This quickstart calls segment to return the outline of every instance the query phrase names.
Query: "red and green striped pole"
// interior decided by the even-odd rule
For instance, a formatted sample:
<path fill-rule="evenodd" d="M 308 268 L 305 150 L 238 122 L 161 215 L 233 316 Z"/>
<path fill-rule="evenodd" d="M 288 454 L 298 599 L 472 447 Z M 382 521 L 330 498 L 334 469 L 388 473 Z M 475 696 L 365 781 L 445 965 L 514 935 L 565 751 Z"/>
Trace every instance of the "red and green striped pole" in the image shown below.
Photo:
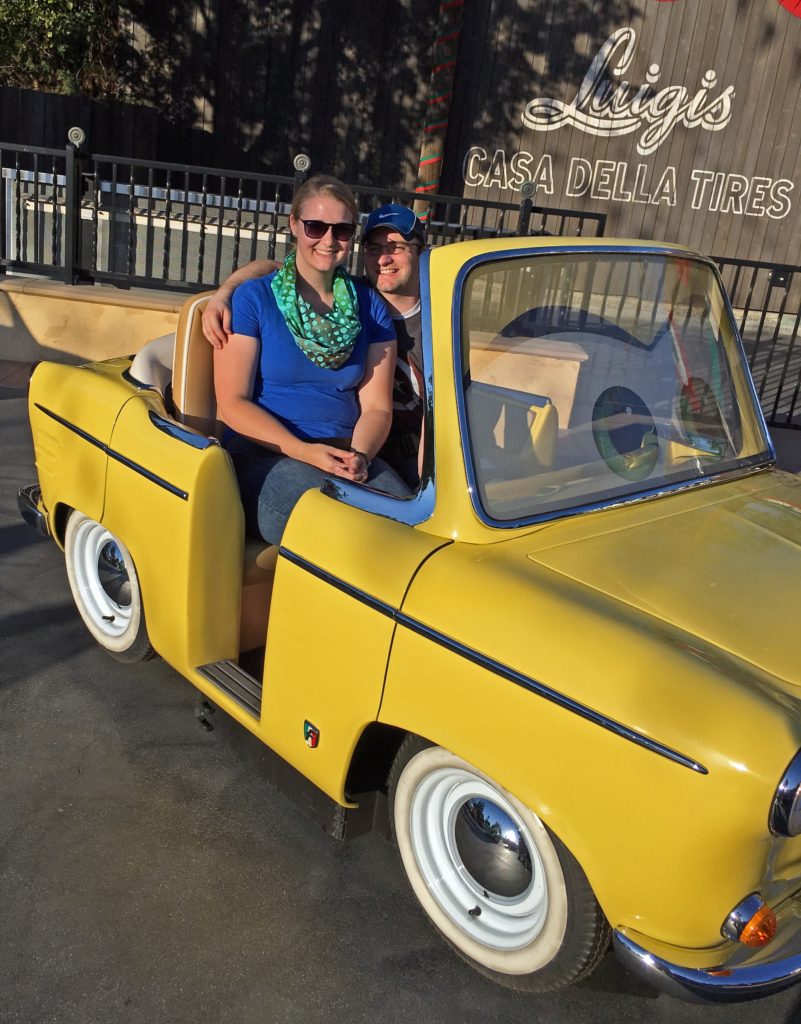
<path fill-rule="evenodd" d="M 464 0 L 446 0 L 439 4 L 437 32 L 433 48 L 433 63 L 428 93 L 425 119 L 415 192 L 422 194 L 436 192 L 439 187 L 444 149 L 453 94 L 453 85 L 458 56 L 459 41 L 464 10 Z M 414 211 L 425 224 L 429 216 L 430 204 L 422 199 L 415 202 Z"/>

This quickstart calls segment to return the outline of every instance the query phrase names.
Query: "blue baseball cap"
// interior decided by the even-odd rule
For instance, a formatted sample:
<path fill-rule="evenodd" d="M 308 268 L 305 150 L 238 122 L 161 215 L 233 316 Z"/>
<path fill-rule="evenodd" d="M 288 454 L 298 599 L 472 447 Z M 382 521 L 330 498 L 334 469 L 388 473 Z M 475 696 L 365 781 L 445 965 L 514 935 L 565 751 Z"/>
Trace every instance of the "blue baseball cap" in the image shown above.
<path fill-rule="evenodd" d="M 397 204 L 388 204 L 374 210 L 369 216 L 365 225 L 362 238 L 366 239 L 371 232 L 379 228 L 387 228 L 401 233 L 406 241 L 416 240 L 425 245 L 425 231 L 422 223 L 412 210 L 408 207 Z"/>

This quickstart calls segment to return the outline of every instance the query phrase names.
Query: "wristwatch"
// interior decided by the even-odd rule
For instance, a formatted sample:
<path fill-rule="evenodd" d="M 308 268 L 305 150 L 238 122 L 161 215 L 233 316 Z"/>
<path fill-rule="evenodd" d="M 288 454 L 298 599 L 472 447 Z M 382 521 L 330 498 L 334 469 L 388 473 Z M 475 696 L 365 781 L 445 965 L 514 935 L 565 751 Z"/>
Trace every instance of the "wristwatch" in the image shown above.
<path fill-rule="evenodd" d="M 350 451 L 359 456 L 364 460 L 366 468 L 369 469 L 371 465 L 372 460 L 363 452 L 351 446 Z"/>

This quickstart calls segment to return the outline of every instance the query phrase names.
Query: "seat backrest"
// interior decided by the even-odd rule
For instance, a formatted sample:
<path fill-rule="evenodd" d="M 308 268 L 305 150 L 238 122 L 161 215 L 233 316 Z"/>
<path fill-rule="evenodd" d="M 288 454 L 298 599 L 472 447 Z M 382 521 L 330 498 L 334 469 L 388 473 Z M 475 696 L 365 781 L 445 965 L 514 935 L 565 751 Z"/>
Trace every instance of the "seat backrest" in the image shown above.
<path fill-rule="evenodd" d="M 138 382 L 157 389 L 164 397 L 171 382 L 175 340 L 175 334 L 168 334 L 147 342 L 135 355 L 130 366 L 130 376 Z"/>
<path fill-rule="evenodd" d="M 193 296 L 185 301 L 181 309 L 176 330 L 173 364 L 172 393 L 177 420 L 209 436 L 220 437 L 223 426 L 217 418 L 217 411 L 213 375 L 213 348 L 203 335 L 201 318 L 203 310 L 213 292 L 205 292 Z"/>

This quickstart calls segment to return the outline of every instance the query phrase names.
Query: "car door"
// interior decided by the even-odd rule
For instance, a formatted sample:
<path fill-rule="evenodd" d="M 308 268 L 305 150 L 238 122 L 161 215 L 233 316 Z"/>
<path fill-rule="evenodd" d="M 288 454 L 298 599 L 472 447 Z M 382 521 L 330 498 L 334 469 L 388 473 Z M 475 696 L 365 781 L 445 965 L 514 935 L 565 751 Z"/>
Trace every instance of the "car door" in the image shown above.
<path fill-rule="evenodd" d="M 260 734 L 265 742 L 333 798 L 342 802 L 349 759 L 364 728 L 378 716 L 397 612 L 412 578 L 421 564 L 448 541 L 419 532 L 411 526 L 358 506 L 360 491 L 368 505 L 376 493 L 364 488 L 349 489 L 350 504 L 318 491 L 307 492 L 293 511 L 280 549 L 268 628 Z M 400 515 L 411 502 L 382 496 L 390 513 L 395 506 Z"/>

